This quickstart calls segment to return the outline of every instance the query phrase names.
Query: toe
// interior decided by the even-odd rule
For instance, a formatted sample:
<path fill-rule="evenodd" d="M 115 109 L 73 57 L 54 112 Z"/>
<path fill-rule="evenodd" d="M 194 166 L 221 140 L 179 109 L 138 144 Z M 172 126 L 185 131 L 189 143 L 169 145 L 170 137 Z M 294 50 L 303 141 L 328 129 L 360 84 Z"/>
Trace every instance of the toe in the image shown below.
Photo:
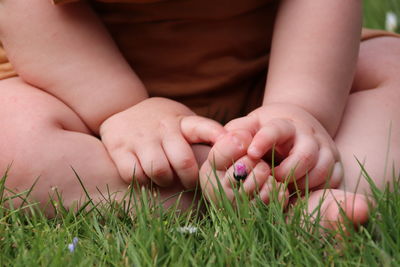
<path fill-rule="evenodd" d="M 334 230 L 338 230 L 341 228 L 345 230 L 345 223 L 350 222 L 355 226 L 365 223 L 368 219 L 369 207 L 367 198 L 363 195 L 359 194 L 355 194 L 335 189 L 331 189 L 329 190 L 318 190 L 310 194 L 308 205 L 308 210 L 309 214 L 313 220 L 316 220 L 319 214 L 318 222 L 319 221 L 321 226 Z"/>

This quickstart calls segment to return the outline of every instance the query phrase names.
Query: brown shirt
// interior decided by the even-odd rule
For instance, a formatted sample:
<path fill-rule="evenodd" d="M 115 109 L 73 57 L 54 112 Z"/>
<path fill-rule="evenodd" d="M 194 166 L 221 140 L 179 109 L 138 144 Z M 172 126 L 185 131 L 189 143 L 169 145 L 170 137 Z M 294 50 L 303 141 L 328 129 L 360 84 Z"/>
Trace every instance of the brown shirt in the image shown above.
<path fill-rule="evenodd" d="M 241 112 L 244 103 L 255 86 L 263 84 L 266 71 L 269 46 L 271 39 L 273 22 L 277 4 L 277 0 L 110 0 L 88 1 L 102 20 L 127 60 L 144 83 L 151 96 L 161 96 L 175 99 L 184 103 L 203 115 L 208 115 L 221 120 L 225 117 L 229 119 L 236 116 Z M 0 46 L 0 79 L 15 75 Z M 78 0 L 53 0 L 56 4 L 76 1 Z M 254 98 L 260 99 L 260 95 Z"/>
<path fill-rule="evenodd" d="M 102 20 L 127 60 L 144 83 L 151 96 L 161 96 L 175 99 L 189 106 L 197 113 L 215 118 L 222 121 L 231 119 L 245 113 L 260 103 L 262 98 L 273 26 L 278 0 L 93 0 L 89 2 Z M 0 79 L 16 75 L 0 45 Z M 56 4 L 71 2 L 79 0 L 53 0 Z M 375 36 L 375 32 L 368 32 L 368 37 Z"/>
<path fill-rule="evenodd" d="M 136 0 L 112 0 L 107 1 L 91 1 L 93 7 L 102 19 L 125 57 L 144 83 L 151 96 L 169 97 L 184 103 L 199 113 L 223 120 L 238 116 L 244 106 L 245 99 L 251 94 L 256 84 L 263 85 L 266 71 L 269 47 L 272 36 L 272 29 L 278 1 L 264 0 L 166 0 L 162 1 Z"/>

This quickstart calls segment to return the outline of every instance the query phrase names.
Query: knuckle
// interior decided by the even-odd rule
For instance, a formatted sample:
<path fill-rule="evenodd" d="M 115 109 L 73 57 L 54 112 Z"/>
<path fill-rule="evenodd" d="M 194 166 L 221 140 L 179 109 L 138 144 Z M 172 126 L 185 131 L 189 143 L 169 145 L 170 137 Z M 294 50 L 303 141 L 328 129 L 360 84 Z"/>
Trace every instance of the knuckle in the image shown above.
<path fill-rule="evenodd" d="M 133 180 L 135 184 L 136 182 L 140 185 L 147 185 L 149 182 L 149 178 L 147 176 L 143 175 L 139 176 L 135 175 L 134 177 L 133 175 Z M 132 180 L 129 181 L 132 182 Z"/>
<path fill-rule="evenodd" d="M 262 176 L 264 180 L 268 180 L 269 178 L 268 174 L 270 173 L 270 169 L 267 163 L 266 163 L 263 162 L 258 165 L 257 172 Z"/>
<path fill-rule="evenodd" d="M 123 149 L 126 145 L 124 141 L 120 140 L 117 140 L 108 138 L 104 138 L 103 140 L 102 138 L 103 143 L 107 149 L 107 150 L 111 151 L 115 151 Z"/>
<path fill-rule="evenodd" d="M 280 130 L 285 129 L 289 127 L 292 127 L 293 123 L 293 121 L 291 119 L 287 118 L 275 118 L 270 121 L 270 122 L 273 126 Z"/>
<path fill-rule="evenodd" d="M 323 179 L 328 178 L 328 171 L 329 169 L 325 167 L 318 167 L 313 169 L 313 177 L 311 178 L 319 179 Z"/>
<path fill-rule="evenodd" d="M 287 122 L 282 119 L 278 118 L 273 118 L 275 119 L 271 119 L 268 123 L 269 125 L 267 126 L 272 127 L 279 129 L 280 128 L 282 124 L 286 123 Z"/>
<path fill-rule="evenodd" d="M 304 151 L 300 154 L 299 159 L 299 163 L 302 163 L 309 164 L 314 161 L 315 155 L 315 154 L 310 151 Z"/>
<path fill-rule="evenodd" d="M 176 163 L 176 168 L 180 170 L 185 170 L 194 168 L 196 165 L 197 164 L 195 158 L 190 156 L 185 156 L 187 157 L 184 157 Z"/>
<path fill-rule="evenodd" d="M 108 151 L 116 151 L 120 152 L 126 150 L 132 150 L 135 145 L 135 144 L 134 140 L 129 140 L 129 143 L 128 140 L 125 138 L 115 138 L 115 136 L 109 136 L 105 135 L 107 136 L 102 136 L 101 140 L 104 145 Z"/>
<path fill-rule="evenodd" d="M 159 129 L 163 132 L 167 133 L 170 132 L 173 127 L 177 125 L 177 121 L 169 118 L 165 118 L 160 120 L 159 119 L 158 125 Z M 180 125 L 179 126 L 180 128 Z"/>
<path fill-rule="evenodd" d="M 147 180 L 142 171 L 140 167 L 136 166 L 128 166 L 130 167 L 121 168 L 120 170 L 120 174 L 122 178 L 124 181 L 129 183 L 133 181 L 137 181 L 140 184 L 144 184 L 146 181 Z"/>
<path fill-rule="evenodd" d="M 169 125 L 167 121 L 164 119 L 163 119 L 159 121 L 159 125 L 160 129 L 167 129 Z"/>
<path fill-rule="evenodd" d="M 151 176 L 153 177 L 160 178 L 164 178 L 169 176 L 170 172 L 170 168 L 168 165 L 164 164 L 153 164 L 151 171 Z"/>

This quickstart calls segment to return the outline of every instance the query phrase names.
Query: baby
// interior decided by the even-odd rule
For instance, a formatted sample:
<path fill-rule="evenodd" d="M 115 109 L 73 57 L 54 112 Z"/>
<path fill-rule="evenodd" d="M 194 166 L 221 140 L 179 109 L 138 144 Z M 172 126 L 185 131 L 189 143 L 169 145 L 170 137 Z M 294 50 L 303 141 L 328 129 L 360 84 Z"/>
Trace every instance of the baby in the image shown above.
<path fill-rule="evenodd" d="M 218 178 L 229 199 L 233 199 L 232 186 L 235 164 L 244 164 L 249 172 L 243 183 L 243 191 L 251 196 L 257 194 L 268 204 L 273 183 L 296 182 L 300 189 L 311 188 L 309 207 L 310 213 L 323 199 L 322 212 L 328 227 L 340 220 L 340 207 L 355 224 L 364 222 L 368 215 L 369 183 L 360 178 L 360 167 L 355 158 L 362 162 L 378 187 L 383 188 L 391 179 L 390 175 L 385 176 L 386 162 L 399 164 L 400 129 L 397 103 L 400 99 L 400 81 L 396 72 L 400 65 L 400 40 L 393 34 L 376 31 L 363 31 L 361 44 L 361 1 L 262 0 L 234 1 L 189 0 L 185 1 L 129 0 L 75 2 L 59 0 L 52 2 L 40 0 L 0 0 L 0 38 L 5 51 L 0 50 L 0 88 L 1 92 L 0 121 L 3 126 L 0 163 L 4 170 L 10 165 L 6 186 L 17 192 L 27 190 L 40 177 L 30 196 L 45 205 L 53 188 L 62 193 L 65 205 L 69 206 L 84 196 L 74 173 L 75 169 L 93 199 L 98 202 L 107 190 L 121 197 L 134 177 L 141 184 L 157 184 L 162 200 L 196 185 L 199 175 L 203 191 L 210 200 L 217 201 L 214 192 Z M 276 181 L 271 176 L 271 163 L 266 158 L 273 148 L 282 160 L 274 170 Z M 192 194 L 184 193 L 182 206 L 192 203 Z M 323 188 L 328 184 L 331 188 L 327 195 Z M 281 189 L 280 196 L 287 196 L 288 192 Z M 228 122 L 224 127 L 217 121 Z"/>

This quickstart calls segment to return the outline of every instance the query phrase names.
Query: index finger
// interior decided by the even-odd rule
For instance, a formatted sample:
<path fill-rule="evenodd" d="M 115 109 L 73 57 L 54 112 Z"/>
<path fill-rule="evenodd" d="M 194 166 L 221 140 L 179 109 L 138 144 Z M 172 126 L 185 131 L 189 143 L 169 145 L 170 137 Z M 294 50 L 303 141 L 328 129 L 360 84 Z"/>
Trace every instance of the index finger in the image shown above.
<path fill-rule="evenodd" d="M 252 157 L 258 159 L 262 158 L 268 151 L 272 149 L 274 145 L 278 145 L 286 143 L 289 139 L 294 139 L 296 135 L 296 130 L 294 125 L 285 120 L 276 119 L 270 121 L 261 128 L 255 135 L 248 149 L 248 154 Z"/>
<path fill-rule="evenodd" d="M 229 131 L 242 130 L 246 130 L 248 131 L 254 136 L 260 128 L 259 121 L 256 116 L 246 115 L 248 116 L 238 118 L 233 120 L 232 120 L 225 125 L 225 129 Z"/>
<path fill-rule="evenodd" d="M 247 131 L 240 130 L 229 132 L 219 139 L 212 148 L 208 156 L 208 160 L 211 165 L 217 170 L 225 170 L 229 168 L 236 160 L 244 156 L 250 143 L 252 138 L 251 134 Z"/>
<path fill-rule="evenodd" d="M 187 141 L 191 144 L 200 143 L 214 143 L 222 136 L 227 132 L 221 124 L 211 119 L 199 116 L 185 116 L 181 121 L 180 125 L 182 134 Z"/>

